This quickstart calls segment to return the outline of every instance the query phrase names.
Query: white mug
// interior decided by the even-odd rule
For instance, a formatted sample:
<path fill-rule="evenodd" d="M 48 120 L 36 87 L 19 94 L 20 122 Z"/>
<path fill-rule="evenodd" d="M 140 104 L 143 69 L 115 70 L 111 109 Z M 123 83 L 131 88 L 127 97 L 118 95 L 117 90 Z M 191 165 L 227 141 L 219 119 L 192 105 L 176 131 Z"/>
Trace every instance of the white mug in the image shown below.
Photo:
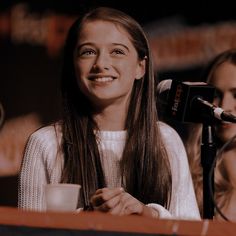
<path fill-rule="evenodd" d="M 49 211 L 75 211 L 77 207 L 80 189 L 82 185 L 74 184 L 63 183 L 60 183 L 56 184 L 49 184 L 45 185 L 45 192 L 46 210 Z"/>

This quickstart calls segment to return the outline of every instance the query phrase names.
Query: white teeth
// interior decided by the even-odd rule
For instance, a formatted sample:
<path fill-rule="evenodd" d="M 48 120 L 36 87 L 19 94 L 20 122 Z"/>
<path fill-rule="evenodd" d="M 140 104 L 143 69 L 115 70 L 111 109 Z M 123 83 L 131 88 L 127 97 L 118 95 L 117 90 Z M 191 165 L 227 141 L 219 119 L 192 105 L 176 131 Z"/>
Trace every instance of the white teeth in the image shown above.
<path fill-rule="evenodd" d="M 94 80 L 98 82 L 106 82 L 111 81 L 114 79 L 111 77 L 104 77 L 100 78 L 95 78 Z"/>

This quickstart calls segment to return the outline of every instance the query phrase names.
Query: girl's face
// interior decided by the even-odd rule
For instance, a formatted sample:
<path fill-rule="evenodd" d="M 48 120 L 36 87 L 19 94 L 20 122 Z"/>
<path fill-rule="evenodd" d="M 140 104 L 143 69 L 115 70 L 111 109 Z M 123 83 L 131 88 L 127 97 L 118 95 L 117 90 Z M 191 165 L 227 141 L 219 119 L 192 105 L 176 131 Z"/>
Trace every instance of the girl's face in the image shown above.
<path fill-rule="evenodd" d="M 129 99 L 135 79 L 141 79 L 145 72 L 145 60 L 139 60 L 137 52 L 133 45 L 127 32 L 123 28 L 108 21 L 100 21 L 96 21 L 86 22 L 83 27 L 79 36 L 75 52 L 74 53 L 74 66 L 78 85 L 80 89 L 94 105 L 100 106 L 104 106 L 115 103 L 119 103 L 126 104 Z"/>
<path fill-rule="evenodd" d="M 224 62 L 224 63 L 218 66 L 213 75 L 211 80 L 209 82 L 215 86 L 217 90 L 217 94 L 214 100 L 215 104 L 220 107 L 224 110 L 236 115 L 236 65 L 234 65 L 228 62 Z M 228 141 L 231 138 L 235 135 L 236 135 L 236 124 L 232 123 L 222 122 L 216 128 L 217 136 L 224 142 Z"/>

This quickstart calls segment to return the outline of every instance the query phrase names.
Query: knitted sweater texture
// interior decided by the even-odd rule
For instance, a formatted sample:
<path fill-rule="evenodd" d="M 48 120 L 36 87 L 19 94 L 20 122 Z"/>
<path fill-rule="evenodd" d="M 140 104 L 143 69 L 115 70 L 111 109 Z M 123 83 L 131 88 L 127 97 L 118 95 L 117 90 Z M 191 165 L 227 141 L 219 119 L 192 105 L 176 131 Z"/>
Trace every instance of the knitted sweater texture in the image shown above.
<path fill-rule="evenodd" d="M 63 154 L 59 148 L 62 138 L 62 134 L 59 127 L 56 132 L 54 125 L 50 125 L 38 130 L 31 135 L 27 143 L 19 178 L 19 184 L 18 207 L 27 210 L 45 211 L 45 206 L 44 185 L 50 183 L 59 183 L 60 181 L 63 165 Z M 200 219 L 199 212 L 194 192 L 193 185 L 189 169 L 187 157 L 182 141 L 175 130 L 163 122 L 158 122 L 163 140 L 166 146 L 171 168 L 172 178 L 172 194 L 169 211 L 159 204 L 152 203 L 146 205 L 153 208 L 157 211 L 160 218 L 191 219 Z M 126 131 L 99 131 L 100 142 L 99 149 L 101 158 L 101 162 L 108 187 L 117 187 L 121 186 L 121 179 L 119 170 L 119 166 L 126 139 Z"/>

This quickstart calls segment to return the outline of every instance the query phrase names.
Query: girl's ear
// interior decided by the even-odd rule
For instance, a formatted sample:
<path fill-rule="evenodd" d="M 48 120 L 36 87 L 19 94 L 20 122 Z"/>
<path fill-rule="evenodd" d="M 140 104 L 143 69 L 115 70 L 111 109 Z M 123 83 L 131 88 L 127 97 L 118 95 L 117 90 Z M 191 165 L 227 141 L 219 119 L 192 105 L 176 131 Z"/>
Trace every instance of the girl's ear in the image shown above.
<path fill-rule="evenodd" d="M 145 76 L 146 68 L 146 64 L 147 58 L 146 56 L 141 60 L 139 61 L 136 72 L 136 77 L 134 77 L 138 80 L 142 78 L 143 78 L 144 74 Z"/>

